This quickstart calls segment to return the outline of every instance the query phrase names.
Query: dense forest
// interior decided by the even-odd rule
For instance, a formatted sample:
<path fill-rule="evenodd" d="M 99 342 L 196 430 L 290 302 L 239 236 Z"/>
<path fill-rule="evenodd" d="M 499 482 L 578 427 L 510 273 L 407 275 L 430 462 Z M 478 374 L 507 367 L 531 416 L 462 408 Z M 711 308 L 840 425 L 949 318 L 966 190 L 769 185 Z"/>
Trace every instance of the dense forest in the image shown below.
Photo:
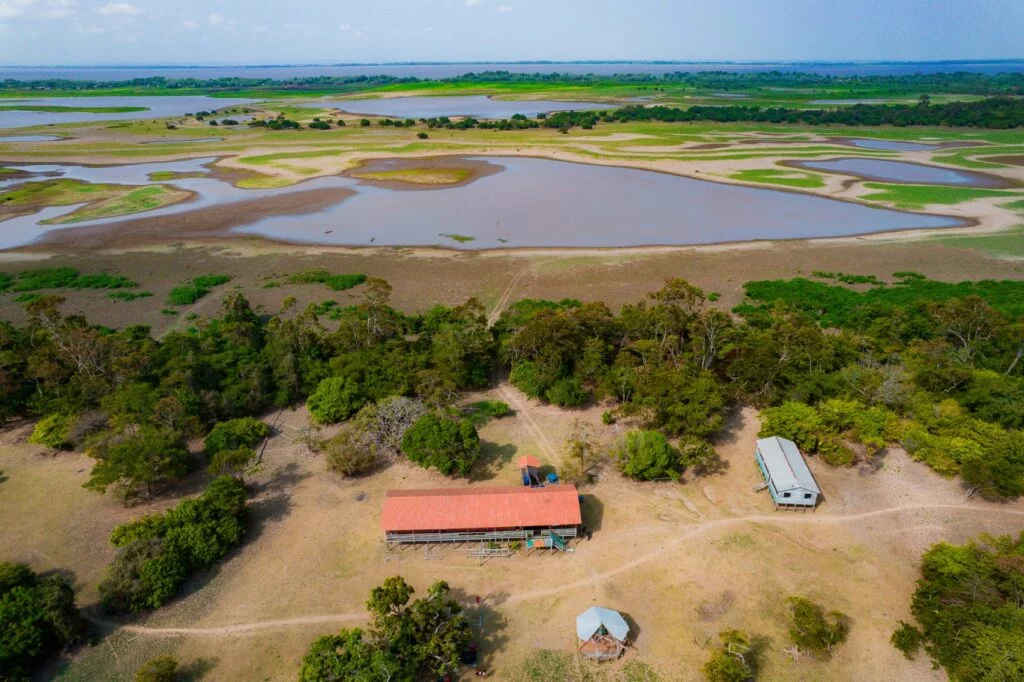
<path fill-rule="evenodd" d="M 364 428 L 359 438 L 329 444 L 341 469 L 356 473 L 370 469 L 382 441 L 375 424 L 400 412 L 410 431 L 387 437 L 388 448 L 448 474 L 467 475 L 480 451 L 475 431 L 452 406 L 463 390 L 487 387 L 499 371 L 528 396 L 570 409 L 596 401 L 607 405 L 607 420 L 624 419 L 655 434 L 633 438 L 621 453 L 622 468 L 639 478 L 672 475 L 708 454 L 703 444 L 722 427 L 724 410 L 741 402 L 763 408 L 764 431 L 786 436 L 835 465 L 870 462 L 889 444 L 897 443 L 945 477 L 960 474 L 975 494 L 1000 499 L 1024 494 L 1024 282 L 943 283 L 904 271 L 890 285 L 871 277 L 816 272 L 817 278 L 747 283 L 747 301 L 729 314 L 711 305 L 703 291 L 679 279 L 616 314 L 600 302 L 522 300 L 509 307 L 491 328 L 478 301 L 407 316 L 389 306 L 390 287 L 383 280 L 366 279 L 360 304 L 295 309 L 292 301 L 275 316 L 259 316 L 239 292 L 226 296 L 220 316 L 156 341 L 144 327 L 109 330 L 60 311 L 60 298 L 42 295 L 26 304 L 30 321 L 23 327 L 0 323 L 0 395 L 4 418 L 40 415 L 32 440 L 51 447 L 83 449 L 98 460 L 87 486 L 129 498 L 148 495 L 189 472 L 187 440 L 214 430 L 207 454 L 216 474 L 242 469 L 250 447 L 265 435 L 241 418 L 308 399 L 312 419 L 324 424 L 352 419 Z M 637 457 L 656 463 L 639 467 Z"/>
<path fill-rule="evenodd" d="M 861 91 L 867 89 L 895 94 L 923 92 L 986 95 L 1024 95 L 1024 73 L 981 74 L 964 72 L 890 76 L 830 75 L 801 72 L 744 72 L 712 71 L 653 74 L 624 73 L 611 75 L 554 73 L 518 73 L 498 70 L 472 73 L 437 80 L 379 75 L 302 77 L 284 79 L 231 77 L 211 79 L 153 77 L 114 81 L 46 79 L 24 81 L 12 79 L 0 80 L 0 90 L 83 90 L 128 88 L 135 89 L 176 90 L 197 89 L 215 92 L 260 88 L 280 90 L 327 90 L 348 91 L 403 84 L 488 83 L 518 83 L 550 86 L 562 84 L 577 86 L 597 85 L 680 86 L 688 88 L 718 90 L 747 90 L 773 87 Z"/>

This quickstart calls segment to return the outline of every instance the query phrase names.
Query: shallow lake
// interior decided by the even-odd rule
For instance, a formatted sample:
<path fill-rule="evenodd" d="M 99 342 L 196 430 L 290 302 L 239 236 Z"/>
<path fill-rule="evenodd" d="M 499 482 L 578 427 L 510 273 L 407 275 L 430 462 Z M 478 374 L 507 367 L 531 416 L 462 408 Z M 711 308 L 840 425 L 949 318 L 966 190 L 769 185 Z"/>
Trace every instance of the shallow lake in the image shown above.
<path fill-rule="evenodd" d="M 518 113 L 532 118 L 541 113 L 564 111 L 607 110 L 617 108 L 617 104 L 609 103 L 552 101 L 548 100 L 514 101 L 500 100 L 482 96 L 449 96 L 427 97 L 418 96 L 380 99 L 350 100 L 319 100 L 313 104 L 306 105 L 321 108 L 337 108 L 352 114 L 383 116 L 398 118 L 428 118 L 444 116 L 471 116 L 476 118 L 503 119 Z"/>
<path fill-rule="evenodd" d="M 599 247 L 700 244 L 746 240 L 836 236 L 915 228 L 935 228 L 959 224 L 956 219 L 886 210 L 801 194 L 715 183 L 648 171 L 517 157 L 472 157 L 504 166 L 504 171 L 460 187 L 427 191 L 398 191 L 358 185 L 358 194 L 323 212 L 297 216 L 268 217 L 238 231 L 289 241 L 365 245 L 440 245 L 463 249 L 514 247 Z M 463 244 L 442 234 L 474 237 Z"/>
<path fill-rule="evenodd" d="M 257 101 L 252 99 L 232 98 L 216 98 L 204 96 L 99 96 L 95 97 L 57 97 L 10 100 L 0 99 L 0 106 L 34 106 L 89 107 L 145 107 L 146 111 L 112 113 L 18 111 L 0 111 L 0 129 L 4 129 L 64 123 L 83 123 L 112 120 L 138 120 L 180 116 L 186 113 L 246 105 Z"/>
<path fill-rule="evenodd" d="M 57 141 L 64 139 L 60 136 L 50 135 L 22 135 L 20 136 L 0 136 L 0 144 L 11 143 L 33 143 Z"/>
<path fill-rule="evenodd" d="M 1012 186 L 1009 182 L 997 177 L 973 172 L 906 162 L 865 158 L 840 158 L 820 161 L 799 161 L 788 164 L 801 168 L 845 174 L 869 180 L 910 184 L 945 185 L 990 188 L 996 188 Z"/>
<path fill-rule="evenodd" d="M 322 187 L 349 187 L 357 193 L 323 211 L 310 214 L 266 217 L 235 231 L 286 241 L 346 245 L 444 246 L 462 249 L 529 247 L 599 247 L 700 244 L 750 240 L 839 236 L 905 229 L 949 227 L 962 223 L 954 218 L 894 211 L 797 193 L 720 184 L 649 171 L 518 157 L 469 157 L 474 160 L 500 165 L 502 171 L 458 187 L 412 191 L 385 189 L 342 177 L 320 178 L 295 187 L 270 190 L 241 190 L 213 177 L 178 180 L 170 183 L 199 194 L 196 200 L 143 214 L 151 216 L 181 213 L 206 206 Z M 70 166 L 13 166 L 31 172 L 52 172 L 93 182 L 147 183 L 149 174 L 156 171 L 201 172 L 212 158 L 102 168 Z M 0 222 L 0 249 L 23 245 L 60 226 L 40 226 L 40 214 Z M 116 223 L 123 217 L 78 223 L 82 226 Z M 64 215 L 74 208 L 64 207 L 46 212 L 46 218 Z M 463 244 L 443 234 L 473 237 Z"/>
<path fill-rule="evenodd" d="M 844 142 L 852 146 L 860 148 L 891 151 L 929 151 L 939 149 L 939 145 L 876 139 L 860 138 L 845 139 Z"/>

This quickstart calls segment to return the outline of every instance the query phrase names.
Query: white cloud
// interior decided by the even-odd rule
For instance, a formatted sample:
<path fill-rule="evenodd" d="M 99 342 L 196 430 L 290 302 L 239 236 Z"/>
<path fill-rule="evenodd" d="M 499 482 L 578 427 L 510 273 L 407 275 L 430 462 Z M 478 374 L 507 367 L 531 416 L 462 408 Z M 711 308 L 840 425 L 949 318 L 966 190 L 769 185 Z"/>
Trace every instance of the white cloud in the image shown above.
<path fill-rule="evenodd" d="M 496 8 L 496 12 L 500 14 L 503 13 L 509 12 L 512 8 L 511 6 L 507 5 L 500 5 Z"/>
<path fill-rule="evenodd" d="M 2 0 L 0 3 L 0 18 L 11 18 L 19 16 L 29 7 L 35 3 L 35 0 Z"/>
<path fill-rule="evenodd" d="M 476 6 L 482 4 L 484 0 L 465 0 L 465 6 L 470 7 Z"/>
<path fill-rule="evenodd" d="M 210 13 L 208 19 L 210 24 L 215 26 L 220 25 L 224 23 L 224 17 L 217 13 Z"/>
<path fill-rule="evenodd" d="M 353 28 L 350 24 L 347 24 L 343 23 L 338 25 L 338 30 L 341 32 L 351 32 Z"/>
<path fill-rule="evenodd" d="M 94 25 L 78 23 L 76 22 L 73 27 L 74 32 L 80 34 L 90 35 L 106 33 L 106 29 Z"/>
<path fill-rule="evenodd" d="M 47 0 L 47 9 L 40 12 L 38 16 L 45 19 L 64 19 L 76 13 L 74 0 Z"/>
<path fill-rule="evenodd" d="M 125 16 L 134 16 L 143 14 L 143 10 L 136 6 L 129 3 L 119 2 L 112 2 L 99 8 L 97 11 L 102 14 L 108 16 L 122 15 Z"/>
<path fill-rule="evenodd" d="M 267 33 L 270 29 L 266 26 L 258 25 L 251 27 L 251 32 L 255 34 L 263 33 Z"/>
<path fill-rule="evenodd" d="M 199 27 L 199 23 L 193 20 L 187 19 L 180 22 L 183 29 L 189 30 L 193 30 Z"/>

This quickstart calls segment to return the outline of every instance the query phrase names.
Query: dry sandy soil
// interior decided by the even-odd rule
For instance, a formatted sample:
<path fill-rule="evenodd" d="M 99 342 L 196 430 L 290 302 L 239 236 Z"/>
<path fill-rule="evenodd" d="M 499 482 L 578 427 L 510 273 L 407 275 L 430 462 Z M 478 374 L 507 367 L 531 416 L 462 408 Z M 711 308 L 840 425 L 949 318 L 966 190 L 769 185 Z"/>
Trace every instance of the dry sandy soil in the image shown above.
<path fill-rule="evenodd" d="M 626 655 L 656 667 L 667 679 L 696 680 L 707 654 L 702 645 L 720 629 L 736 627 L 768 639 L 763 680 L 942 680 L 926 661 L 907 662 L 887 641 L 898 619 L 907 619 L 919 555 L 935 541 L 961 542 L 979 533 L 1018 533 L 1024 524 L 1024 503 L 997 505 L 966 498 L 962 488 L 893 450 L 875 475 L 832 469 L 815 460 L 810 463 L 826 499 L 815 513 L 774 512 L 767 494 L 751 491 L 759 477 L 752 456 L 758 425 L 756 411 L 734 413 L 718 449 L 728 466 L 724 473 L 681 483 L 634 483 L 606 468 L 597 483 L 585 488 L 584 521 L 595 533 L 567 555 L 540 552 L 480 563 L 462 547 L 427 552 L 422 549 L 387 550 L 377 523 L 385 490 L 459 483 L 400 462 L 366 478 L 345 481 L 326 471 L 325 462 L 298 442 L 308 419 L 304 410 L 267 415 L 277 427 L 251 491 L 252 528 L 247 542 L 210 573 L 194 579 L 181 599 L 131 624 L 106 623 L 107 636 L 74 655 L 60 680 L 126 679 L 141 662 L 158 653 L 171 652 L 206 680 L 293 680 L 306 647 L 314 637 L 364 622 L 367 591 L 388 575 L 401 574 L 422 592 L 433 579 L 448 579 L 481 631 L 483 664 L 505 678 L 538 647 L 572 652 L 575 615 L 595 603 L 619 609 L 635 623 L 635 648 Z M 95 587 L 113 553 L 106 539 L 114 525 L 175 502 L 169 499 L 130 509 L 81 487 L 91 463 L 81 455 L 48 456 L 24 442 L 28 425 L 0 435 L 0 467 L 7 478 L 0 486 L 0 555 L 42 569 L 60 568 L 74 573 L 81 605 L 96 602 Z M 574 413 L 532 403 L 505 384 L 486 395 L 510 401 L 517 414 L 482 428 L 486 457 L 468 485 L 516 484 L 515 456 L 532 452 L 555 466 L 575 418 L 587 423 L 598 442 L 609 443 L 626 427 L 600 425 L 600 407 Z M 787 656 L 785 597 L 802 594 L 851 616 L 852 636 L 827 663 Z"/>
<path fill-rule="evenodd" d="M 89 251 L 76 254 L 14 253 L 0 254 L 0 272 L 70 264 L 84 273 L 107 272 L 128 276 L 155 297 L 128 302 L 111 302 L 104 291 L 61 290 L 67 311 L 84 312 L 90 321 L 116 327 L 132 324 L 148 324 L 159 334 L 193 312 L 202 315 L 215 312 L 226 287 L 240 286 L 253 303 L 275 313 L 287 296 L 296 296 L 300 305 L 332 298 L 342 304 L 361 294 L 359 289 L 338 293 L 320 285 L 264 288 L 266 283 L 309 268 L 325 268 L 335 273 L 358 272 L 388 280 L 394 288 L 393 304 L 407 312 L 422 311 L 435 303 L 458 304 L 475 295 L 496 314 L 510 302 L 527 297 L 558 299 L 570 296 L 585 301 L 606 301 L 612 308 L 638 301 L 672 277 L 684 277 L 709 292 L 720 293 L 720 305 L 730 308 L 742 299 L 742 284 L 750 280 L 807 276 L 817 270 L 876 275 L 885 279 L 896 271 L 912 269 L 939 280 L 1022 278 L 1024 262 L 992 257 L 981 251 L 946 246 L 933 240 L 887 241 L 855 239 L 756 243 L 731 246 L 633 250 L 469 252 L 438 249 L 347 249 L 274 245 L 258 239 Z M 189 308 L 181 308 L 177 320 L 160 314 L 169 289 L 205 272 L 230 274 L 235 280 Z M 24 313 L 12 294 L 0 294 L 0 317 L 20 324 Z"/>

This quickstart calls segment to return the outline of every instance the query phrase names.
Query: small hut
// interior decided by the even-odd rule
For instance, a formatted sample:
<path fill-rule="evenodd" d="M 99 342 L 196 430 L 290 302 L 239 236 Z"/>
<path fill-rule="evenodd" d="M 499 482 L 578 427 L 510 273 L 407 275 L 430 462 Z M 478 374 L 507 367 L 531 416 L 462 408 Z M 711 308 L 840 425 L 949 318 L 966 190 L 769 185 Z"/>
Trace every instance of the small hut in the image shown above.
<path fill-rule="evenodd" d="M 578 647 L 581 655 L 590 660 L 605 661 L 620 658 L 627 645 L 629 627 L 622 615 L 616 611 L 600 607 L 592 607 L 577 617 L 576 627 L 579 642 Z"/>
<path fill-rule="evenodd" d="M 541 485 L 541 481 L 539 472 L 540 464 L 539 458 L 529 455 L 519 457 L 518 462 L 521 473 L 523 485 L 528 487 L 532 487 Z"/>

